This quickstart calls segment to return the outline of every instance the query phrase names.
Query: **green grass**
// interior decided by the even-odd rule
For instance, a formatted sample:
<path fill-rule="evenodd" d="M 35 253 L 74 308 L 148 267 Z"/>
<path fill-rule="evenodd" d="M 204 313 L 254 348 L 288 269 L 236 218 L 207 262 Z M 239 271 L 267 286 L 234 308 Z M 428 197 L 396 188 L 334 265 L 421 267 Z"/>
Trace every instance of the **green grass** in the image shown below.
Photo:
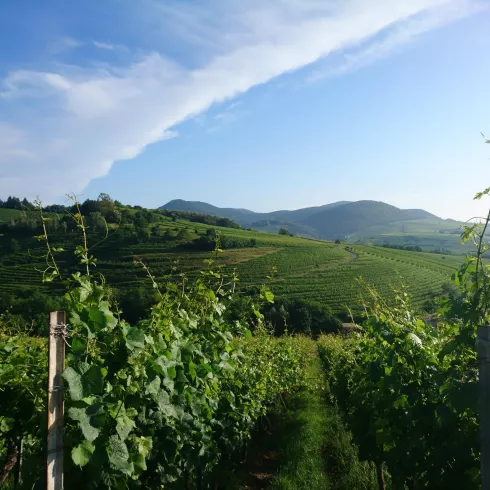
<path fill-rule="evenodd" d="M 280 457 L 281 463 L 278 473 L 273 480 L 271 488 L 279 490 L 320 490 L 331 488 L 326 470 L 324 451 L 326 436 L 326 430 L 329 424 L 328 415 L 322 396 L 322 390 L 320 385 L 316 385 L 313 389 L 304 390 L 291 400 L 288 403 L 283 430 L 281 430 L 281 441 L 279 447 L 282 448 Z M 309 374 L 312 381 L 321 379 L 321 366 L 316 358 L 310 363 Z"/>
<path fill-rule="evenodd" d="M 0 208 L 0 223 L 3 222 L 8 222 L 10 219 L 10 217 L 18 217 L 22 211 L 9 209 L 4 208 Z"/>
<path fill-rule="evenodd" d="M 264 429 L 259 427 L 250 443 L 246 461 L 237 469 L 231 472 L 221 467 L 216 473 L 221 484 L 220 489 L 233 490 L 257 490 L 261 489 L 282 490 L 377 490 L 375 472 L 369 464 L 359 461 L 357 448 L 352 442 L 351 434 L 345 429 L 338 410 L 327 401 L 325 395 L 325 386 L 322 368 L 317 357 L 312 357 L 308 369 L 311 386 L 287 398 L 284 403 L 279 403 L 271 413 L 267 415 L 268 427 Z"/>
<path fill-rule="evenodd" d="M 337 409 L 325 400 L 322 368 L 317 357 L 313 357 L 309 369 L 309 374 L 315 385 L 308 390 L 304 390 L 294 399 L 288 409 L 287 418 L 290 424 L 285 426 L 282 438 L 281 465 L 271 485 L 271 489 L 282 490 L 373 490 L 377 489 L 374 469 L 366 463 L 359 461 L 357 448 L 353 445 L 350 434 L 345 428 Z"/>

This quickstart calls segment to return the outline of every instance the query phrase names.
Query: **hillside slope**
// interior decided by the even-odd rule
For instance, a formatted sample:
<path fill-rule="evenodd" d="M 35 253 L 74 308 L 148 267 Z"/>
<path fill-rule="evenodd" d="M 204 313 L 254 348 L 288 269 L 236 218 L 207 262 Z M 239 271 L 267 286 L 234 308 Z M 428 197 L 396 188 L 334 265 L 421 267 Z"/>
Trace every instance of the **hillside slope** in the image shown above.
<path fill-rule="evenodd" d="M 401 209 L 383 202 L 365 200 L 353 202 L 342 201 L 321 206 L 310 207 L 291 211 L 283 210 L 266 213 L 259 213 L 244 209 L 220 208 L 206 203 L 180 200 L 174 200 L 166 204 L 162 209 L 177 209 L 212 214 L 233 219 L 244 227 L 264 232 L 277 233 L 280 228 L 286 228 L 294 234 L 307 237 L 334 240 L 338 239 L 353 242 L 373 244 L 420 245 L 424 250 L 447 249 L 457 253 L 464 253 L 468 249 L 460 246 L 459 229 L 461 223 L 450 219 L 444 220 L 422 209 Z"/>
<path fill-rule="evenodd" d="M 329 242 L 213 226 L 222 233 L 221 246 L 224 250 L 217 260 L 217 264 L 236 271 L 240 280 L 237 287 L 243 292 L 268 282 L 278 297 L 289 299 L 303 299 L 329 308 L 336 313 L 346 313 L 346 307 L 359 312 L 363 287 L 358 281 L 359 276 L 388 298 L 396 287 L 404 283 L 413 298 L 415 305 L 420 307 L 434 294 L 439 294 L 463 258 L 379 248 L 362 245 L 336 245 Z M 142 301 L 153 289 L 143 268 L 133 262 L 137 258 L 148 266 L 156 280 L 164 285 L 170 274 L 178 278 L 183 274 L 190 279 L 206 266 L 205 261 L 209 257 L 210 249 L 201 245 L 208 245 L 210 225 L 155 213 L 154 221 L 148 224 L 149 233 L 134 234 L 131 225 L 127 224 L 111 231 L 107 239 L 104 231 L 89 233 L 89 245 L 98 244 L 90 250 L 97 258 L 97 271 L 103 274 L 123 308 L 127 301 Z M 45 269 L 44 245 L 24 232 L 19 232 L 15 227 L 0 237 L 0 294 L 21 296 L 28 291 L 54 292 L 59 290 L 57 283 L 43 283 L 41 271 Z M 57 257 L 65 272 L 75 272 L 74 251 L 83 238 L 74 230 L 66 232 L 59 230 L 49 233 L 52 246 L 65 249 Z M 268 279 L 273 269 L 277 271 L 272 280 Z"/>
<path fill-rule="evenodd" d="M 260 223 L 266 221 L 279 221 L 283 223 L 298 223 L 307 218 L 323 211 L 337 207 L 349 202 L 347 201 L 341 201 L 324 205 L 305 208 L 294 210 L 281 210 L 265 213 L 255 212 L 250 210 L 238 208 L 222 208 L 214 206 L 210 204 L 198 201 L 187 201 L 178 199 L 173 200 L 162 206 L 159 209 L 188 211 L 225 217 L 235 220 L 244 227 L 249 227 L 254 223 Z"/>

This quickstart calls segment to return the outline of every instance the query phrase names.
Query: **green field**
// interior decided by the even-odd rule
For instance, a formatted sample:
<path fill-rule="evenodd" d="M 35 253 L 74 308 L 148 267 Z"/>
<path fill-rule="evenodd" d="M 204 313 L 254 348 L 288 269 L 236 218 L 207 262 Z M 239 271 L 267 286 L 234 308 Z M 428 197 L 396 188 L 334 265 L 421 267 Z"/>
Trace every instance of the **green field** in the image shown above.
<path fill-rule="evenodd" d="M 335 312 L 346 311 L 346 306 L 358 312 L 361 307 L 360 298 L 366 288 L 359 283 L 359 277 L 387 297 L 403 284 L 412 296 L 416 306 L 421 306 L 428 297 L 440 291 L 442 285 L 449 282 L 451 275 L 462 261 L 462 257 L 403 251 L 365 245 L 335 244 L 331 242 L 269 234 L 243 230 L 223 228 L 219 231 L 227 239 L 234 239 L 245 244 L 245 248 L 226 249 L 219 254 L 218 264 L 230 270 L 236 269 L 240 279 L 240 290 L 267 282 L 272 269 L 276 269 L 271 286 L 273 292 L 282 297 L 306 299 L 329 307 Z M 190 277 L 205 266 L 204 260 L 210 256 L 209 252 L 189 250 L 186 245 L 197 237 L 205 235 L 208 225 L 180 220 L 175 221 L 165 218 L 158 224 L 159 230 L 175 237 L 171 241 L 155 236 L 142 243 L 132 243 L 118 230 L 93 248 L 92 252 L 98 258 L 97 270 L 106 277 L 108 284 L 123 292 L 142 285 L 151 286 L 143 270 L 132 262 L 138 258 L 148 265 L 157 279 L 172 274 L 186 273 Z M 8 242 L 15 235 L 0 237 L 0 291 L 14 291 L 27 288 L 38 288 L 47 291 L 54 286 L 41 283 L 41 271 L 45 269 L 42 244 L 31 239 L 17 239 L 22 250 L 15 255 L 9 252 Z M 51 235 L 52 244 L 65 249 L 66 253 L 60 255 L 60 267 L 72 268 L 72 251 L 81 238 L 76 232 L 58 232 Z M 101 234 L 88 237 L 93 245 L 103 239 Z M 253 238 L 255 246 L 247 246 Z"/>
<path fill-rule="evenodd" d="M 0 208 L 0 223 L 4 222 L 8 222 L 10 219 L 10 217 L 18 217 L 22 212 L 23 211 L 8 209 L 4 208 Z"/>

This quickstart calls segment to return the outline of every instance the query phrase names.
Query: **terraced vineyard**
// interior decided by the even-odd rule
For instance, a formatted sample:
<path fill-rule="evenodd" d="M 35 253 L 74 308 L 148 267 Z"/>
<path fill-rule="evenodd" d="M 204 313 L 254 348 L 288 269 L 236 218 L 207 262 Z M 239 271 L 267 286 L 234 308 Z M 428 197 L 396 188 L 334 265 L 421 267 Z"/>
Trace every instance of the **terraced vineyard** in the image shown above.
<path fill-rule="evenodd" d="M 361 294 L 366 290 L 357 279 L 361 279 L 389 298 L 395 288 L 405 285 L 419 307 L 431 294 L 439 293 L 442 285 L 449 282 L 451 275 L 462 261 L 461 257 L 402 251 L 363 245 L 349 245 L 241 230 L 222 228 L 221 233 L 227 238 L 241 240 L 246 243 L 253 239 L 254 246 L 224 250 L 217 261 L 224 267 L 237 269 L 240 279 L 240 290 L 266 282 L 272 270 L 276 270 L 272 282 L 272 289 L 277 295 L 292 298 L 302 298 L 330 306 L 334 312 L 346 311 L 346 306 L 359 311 Z M 203 266 L 204 260 L 210 256 L 208 252 L 193 251 L 185 246 L 197 237 L 205 235 L 210 226 L 181 220 L 174 221 L 167 219 L 158 225 L 162 230 L 176 235 L 185 231 L 185 238 L 170 242 L 156 236 L 143 243 L 132 243 L 120 232 L 116 232 L 93 248 L 93 253 L 98 257 L 97 270 L 104 274 L 109 284 L 119 290 L 128 290 L 148 283 L 144 271 L 133 262 L 138 257 L 147 264 L 157 278 L 184 273 L 190 277 Z M 12 291 L 28 288 L 36 288 L 46 291 L 57 286 L 41 282 L 41 272 L 45 267 L 42 244 L 32 239 L 18 240 L 21 250 L 14 254 L 8 247 L 10 236 L 0 237 L 0 291 Z M 79 239 L 77 233 L 57 233 L 50 235 L 53 244 L 66 250 L 60 257 L 60 266 L 69 270 L 73 268 L 73 250 Z M 91 236 L 91 243 L 98 243 L 103 236 Z"/>

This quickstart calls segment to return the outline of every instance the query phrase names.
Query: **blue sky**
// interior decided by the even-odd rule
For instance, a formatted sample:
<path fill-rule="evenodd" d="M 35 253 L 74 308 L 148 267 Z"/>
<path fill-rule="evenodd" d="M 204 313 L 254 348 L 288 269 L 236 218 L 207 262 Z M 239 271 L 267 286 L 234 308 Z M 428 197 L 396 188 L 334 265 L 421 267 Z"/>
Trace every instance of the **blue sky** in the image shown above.
<path fill-rule="evenodd" d="M 466 219 L 485 210 L 484 204 L 471 201 L 474 193 L 490 185 L 490 145 L 485 145 L 479 131 L 490 134 L 490 98 L 488 94 L 490 39 L 490 2 L 486 0 L 251 0 L 116 0 L 73 2 L 58 0 L 1 0 L 0 5 L 0 198 L 12 194 L 32 198 L 38 195 L 46 202 L 63 202 L 63 193 L 74 192 L 86 199 L 105 191 L 123 202 L 155 207 L 175 198 L 206 201 L 219 206 L 244 207 L 259 211 L 292 209 L 342 200 L 375 199 L 406 208 L 422 208 L 444 217 Z"/>

